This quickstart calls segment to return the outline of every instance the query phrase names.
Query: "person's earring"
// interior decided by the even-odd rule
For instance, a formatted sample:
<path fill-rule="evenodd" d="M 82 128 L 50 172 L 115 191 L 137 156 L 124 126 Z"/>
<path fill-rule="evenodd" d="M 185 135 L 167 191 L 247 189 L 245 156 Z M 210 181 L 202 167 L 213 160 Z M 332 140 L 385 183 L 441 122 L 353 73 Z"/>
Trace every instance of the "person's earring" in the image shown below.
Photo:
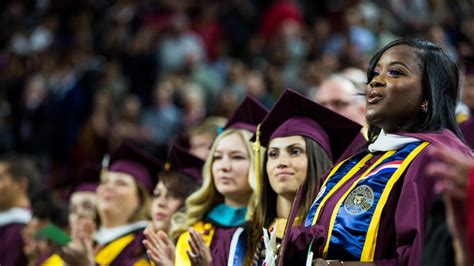
<path fill-rule="evenodd" d="M 422 112 L 427 113 L 428 111 L 428 101 L 426 100 L 424 100 L 421 105 L 421 108 Z"/>

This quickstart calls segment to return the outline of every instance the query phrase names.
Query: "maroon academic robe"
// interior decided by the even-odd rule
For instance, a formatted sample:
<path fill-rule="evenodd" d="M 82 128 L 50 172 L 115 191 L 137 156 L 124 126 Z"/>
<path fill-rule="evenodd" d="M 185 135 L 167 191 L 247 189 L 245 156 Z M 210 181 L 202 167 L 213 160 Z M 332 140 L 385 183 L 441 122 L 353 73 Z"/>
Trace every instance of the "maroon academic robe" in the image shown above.
<path fill-rule="evenodd" d="M 144 234 L 143 233 L 143 229 L 139 229 L 135 234 L 135 239 L 125 248 L 122 251 L 110 265 L 133 265 L 141 260 L 151 263 L 148 259 L 146 254 L 146 250 L 142 242 L 145 240 Z"/>
<path fill-rule="evenodd" d="M 53 250 L 55 251 L 50 251 L 45 254 L 41 254 L 35 263 L 36 266 L 44 265 L 42 264 L 45 263 L 50 257 L 54 255 L 57 250 Z"/>
<path fill-rule="evenodd" d="M 122 249 L 118 255 L 109 263 L 106 265 L 113 266 L 120 266 L 133 265 L 137 263 L 140 265 L 152 265 L 149 259 L 146 254 L 146 250 L 142 242 L 145 238 L 143 232 L 144 228 L 140 228 L 124 235 L 132 234 L 134 235 L 134 239 Z M 122 236 L 116 239 L 111 241 L 108 243 L 103 245 L 104 250 L 109 245 L 114 245 L 116 240 L 119 240 Z"/>
<path fill-rule="evenodd" d="M 379 265 L 421 265 L 422 250 L 424 235 L 424 228 L 430 209 L 433 200 L 436 195 L 434 189 L 437 179 L 426 175 L 425 168 L 432 159 L 430 152 L 431 145 L 427 145 L 413 160 L 393 188 L 383 209 L 379 226 L 374 257 L 374 261 Z M 315 238 L 313 245 L 314 258 L 321 257 L 324 243 L 330 223 L 332 213 L 338 202 L 344 194 L 351 186 L 383 153 L 374 153 L 374 157 L 367 162 L 359 171 L 336 191 L 327 201 L 322 208 L 316 224 L 310 227 L 299 226 L 292 229 L 287 237 L 287 246 L 285 252 L 284 265 L 301 265 L 305 263 L 307 251 L 311 239 Z M 435 145 L 445 145 L 471 155 L 470 149 L 466 146 L 449 130 L 445 130 L 441 133 L 406 133 L 402 135 L 419 139 Z M 328 256 L 327 259 L 345 260 L 337 255 Z"/>
<path fill-rule="evenodd" d="M 226 239 L 232 239 L 232 236 L 235 231 L 238 227 L 226 228 L 221 227 L 217 227 L 215 232 L 214 235 L 213 240 L 211 243 L 211 254 L 213 258 L 222 252 L 222 251 L 227 250 L 227 254 L 230 247 L 230 241 L 227 243 L 222 242 L 221 240 Z M 221 264 L 213 264 L 211 260 L 211 265 L 223 265 Z M 226 249 L 226 245 L 228 245 L 227 248 L 229 249 Z"/>
<path fill-rule="evenodd" d="M 229 230 L 233 230 L 244 224 L 245 220 L 245 216 L 247 212 L 247 208 L 233 208 L 223 203 L 217 205 L 208 213 L 206 215 L 204 219 L 192 225 L 195 231 L 202 235 L 207 246 L 209 245 L 212 257 L 219 252 L 221 248 L 220 244 L 221 244 L 220 240 L 227 237 Z M 178 239 L 176 246 L 175 264 L 179 265 L 184 264 L 189 265 L 190 261 L 185 251 L 190 248 L 188 242 L 189 236 L 190 238 L 189 232 L 183 232 Z"/>
<path fill-rule="evenodd" d="M 227 265 L 232 238 L 238 227 L 234 227 L 236 228 L 231 228 L 223 230 L 221 230 L 219 238 L 215 238 L 212 243 L 214 247 L 211 252 L 212 258 L 210 265 L 210 266 Z"/>
<path fill-rule="evenodd" d="M 24 224 L 17 223 L 13 223 L 0 227 L 0 265 L 5 266 L 16 266 L 14 265 L 22 266 L 27 265 L 27 259 L 23 251 L 23 240 L 21 234 Z"/>
<path fill-rule="evenodd" d="M 215 246 L 212 253 L 212 260 L 210 265 L 227 265 L 228 261 L 230 248 L 232 239 L 237 228 L 230 228 L 222 232 L 220 237 L 213 241 L 213 245 L 215 242 Z M 358 153 L 363 146 L 366 145 L 367 141 L 363 134 L 359 132 L 356 136 L 340 157 L 339 156 L 338 162 L 350 157 Z M 246 239 L 247 235 L 245 230 L 242 237 Z"/>
<path fill-rule="evenodd" d="M 337 162 L 335 163 L 337 163 L 356 154 L 361 151 L 362 147 L 367 144 L 367 140 L 362 133 L 360 133 L 356 135 L 356 136 L 343 153 L 339 158 Z"/>
<path fill-rule="evenodd" d="M 464 136 L 466 142 L 470 147 L 472 150 L 474 147 L 474 117 L 470 117 L 469 119 L 460 124 L 460 128 Z"/>
<path fill-rule="evenodd" d="M 211 257 L 213 258 L 210 265 L 227 265 L 225 264 L 215 262 L 221 261 L 220 256 L 227 256 L 230 246 L 230 244 L 233 234 L 238 227 L 225 227 L 208 220 L 205 221 L 212 223 L 214 227 L 214 234 L 211 241 L 210 245 Z M 178 255 L 182 252 L 177 252 Z M 214 258 L 219 258 L 217 260 Z"/>

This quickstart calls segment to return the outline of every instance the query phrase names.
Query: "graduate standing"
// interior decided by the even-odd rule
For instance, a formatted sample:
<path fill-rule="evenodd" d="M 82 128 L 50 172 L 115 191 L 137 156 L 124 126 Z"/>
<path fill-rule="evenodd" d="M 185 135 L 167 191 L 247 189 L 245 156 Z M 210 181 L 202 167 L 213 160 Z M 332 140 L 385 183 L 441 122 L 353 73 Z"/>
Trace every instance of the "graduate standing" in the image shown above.
<path fill-rule="evenodd" d="M 22 228 L 30 221 L 32 216 L 30 199 L 38 184 L 39 173 L 32 161 L 16 156 L 8 156 L 0 159 L 0 265 L 26 265 L 27 261 L 23 249 L 23 242 L 21 234 Z"/>
<path fill-rule="evenodd" d="M 69 197 L 69 205 L 68 222 L 72 241 L 80 241 L 79 239 L 82 232 L 81 220 L 86 220 L 92 223 L 90 227 L 94 229 L 98 227 L 97 206 L 97 201 L 96 190 L 100 181 L 101 169 L 99 165 L 91 164 L 87 164 L 81 171 L 79 175 L 72 185 Z M 41 254 L 42 256 L 36 261 L 35 265 L 63 265 L 64 262 L 60 256 L 60 249 L 56 248 L 45 254 Z M 60 230 L 50 230 L 51 234 L 49 237 L 69 240 L 70 237 Z M 68 244 L 65 240 L 61 246 Z"/>
<path fill-rule="evenodd" d="M 261 124 L 260 131 L 256 133 L 261 138 L 255 137 L 266 150 L 263 162 L 263 174 L 260 181 L 262 190 L 258 194 L 258 205 L 252 218 L 245 226 L 219 239 L 219 251 L 212 261 L 212 265 L 271 265 L 275 263 L 291 209 L 294 208 L 297 214 L 297 220 L 295 224 L 301 223 L 318 191 L 321 178 L 337 159 L 360 131 L 361 126 L 330 110 L 325 108 L 296 92 L 288 89 L 280 98 L 265 118 Z M 294 198 L 300 188 L 301 202 L 294 204 Z M 275 240 L 266 241 L 272 239 L 271 234 Z"/>
<path fill-rule="evenodd" d="M 175 265 L 195 265 L 202 262 L 209 263 L 217 247 L 215 240 L 220 238 L 227 228 L 239 227 L 245 223 L 247 213 L 255 206 L 251 199 L 255 186 L 255 173 L 257 169 L 253 166 L 253 154 L 250 139 L 258 124 L 262 121 L 267 112 L 265 108 L 253 98 L 247 97 L 229 119 L 224 131 L 216 138 L 203 168 L 203 184 L 201 188 L 190 196 L 186 201 L 186 220 L 175 230 L 181 233 L 176 246 Z"/>
<path fill-rule="evenodd" d="M 323 260 L 358 261 L 363 262 L 384 263 L 394 265 L 420 265 L 426 223 L 435 194 L 434 189 L 435 179 L 426 175 L 425 170 L 427 164 L 433 158 L 428 154 L 433 144 L 451 146 L 469 155 L 470 149 L 459 139 L 460 131 L 455 119 L 454 111 L 458 93 L 458 71 L 456 66 L 443 50 L 430 42 L 416 39 L 400 39 L 390 43 L 376 53 L 371 60 L 367 73 L 369 82 L 366 89 L 366 97 L 367 107 L 366 116 L 369 126 L 369 144 L 368 149 L 336 165 L 324 180 L 320 192 L 312 205 L 303 227 L 293 228 L 287 238 L 288 244 L 283 263 L 305 264 L 308 254 Z M 312 242 L 312 250 L 307 249 Z"/>
<path fill-rule="evenodd" d="M 89 224 L 84 223 L 80 241 L 74 246 L 63 250 L 61 257 L 67 262 L 77 265 L 129 265 L 133 264 L 150 265 L 151 261 L 147 257 L 145 248 L 142 242 L 144 238 L 143 231 L 149 224 L 150 196 L 156 182 L 158 170 L 163 167 L 163 163 L 130 143 L 124 143 L 111 155 L 110 166 L 106 173 L 102 174 L 100 183 L 96 190 L 97 198 L 97 209 L 101 224 L 94 236 L 95 243 L 93 249 L 91 241 L 92 232 Z"/>
<path fill-rule="evenodd" d="M 185 149 L 177 145 L 173 145 L 169 153 L 167 161 L 165 165 L 165 171 L 159 173 L 159 181 L 153 192 L 151 214 L 153 226 L 145 230 L 145 234 L 146 240 L 144 241 L 149 257 L 158 265 L 174 265 L 174 254 L 175 250 L 174 245 L 178 235 L 168 237 L 172 224 L 172 219 L 177 220 L 184 219 L 185 213 L 185 200 L 194 192 L 199 189 L 202 182 L 202 176 L 201 174 L 204 161 L 193 155 Z"/>

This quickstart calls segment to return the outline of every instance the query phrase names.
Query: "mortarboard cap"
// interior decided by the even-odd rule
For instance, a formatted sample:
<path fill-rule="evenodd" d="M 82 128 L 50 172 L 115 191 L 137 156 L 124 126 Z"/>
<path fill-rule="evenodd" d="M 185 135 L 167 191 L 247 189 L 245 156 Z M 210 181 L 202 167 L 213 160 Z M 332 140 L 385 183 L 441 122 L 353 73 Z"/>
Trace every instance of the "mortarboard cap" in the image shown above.
<path fill-rule="evenodd" d="M 71 194 L 77 192 L 95 192 L 100 182 L 101 169 L 99 165 L 93 164 L 88 164 L 83 167 L 79 173 L 79 175 L 76 179 L 71 190 Z"/>
<path fill-rule="evenodd" d="M 307 137 L 317 142 L 327 153 L 334 163 L 348 146 L 359 132 L 362 126 L 320 105 L 293 90 L 287 89 L 275 104 L 263 121 L 260 128 L 261 133 L 260 138 L 261 145 L 267 147 L 271 139 L 279 137 L 293 136 L 296 135 Z"/>
<path fill-rule="evenodd" d="M 191 147 L 190 138 L 190 134 L 186 131 L 182 131 L 171 141 L 172 145 L 172 146 L 177 145 L 186 149 L 188 149 Z"/>
<path fill-rule="evenodd" d="M 204 164 L 204 161 L 193 155 L 188 151 L 182 147 L 175 145 L 173 145 L 169 153 L 168 160 L 166 164 L 166 171 L 178 172 L 189 176 L 193 178 L 197 182 L 202 182 L 202 168 Z"/>
<path fill-rule="evenodd" d="M 246 96 L 244 100 L 231 115 L 224 129 L 232 128 L 241 129 L 245 129 L 255 133 L 257 126 L 263 119 L 268 112 L 267 108 L 265 107 L 254 98 L 250 96 Z"/>
<path fill-rule="evenodd" d="M 123 142 L 117 150 L 111 155 L 109 171 L 121 172 L 129 174 L 138 182 L 144 185 L 147 190 L 151 193 L 153 190 L 158 178 L 158 171 L 164 167 L 164 163 L 147 152 L 136 146 L 128 142 Z"/>

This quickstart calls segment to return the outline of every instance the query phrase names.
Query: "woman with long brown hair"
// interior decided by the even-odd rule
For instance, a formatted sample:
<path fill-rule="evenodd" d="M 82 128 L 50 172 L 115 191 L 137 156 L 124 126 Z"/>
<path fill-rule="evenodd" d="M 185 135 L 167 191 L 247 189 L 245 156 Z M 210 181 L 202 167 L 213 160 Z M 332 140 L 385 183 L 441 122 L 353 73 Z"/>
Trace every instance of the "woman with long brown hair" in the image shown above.
<path fill-rule="evenodd" d="M 328 170 L 358 133 L 361 126 L 321 106 L 307 98 L 291 90 L 287 90 L 280 98 L 261 124 L 260 131 L 260 144 L 267 149 L 264 156 L 263 165 L 264 170 L 260 181 L 262 189 L 259 193 L 256 210 L 251 220 L 240 230 L 230 233 L 227 238 L 223 238 L 219 255 L 212 261 L 212 265 L 266 265 L 272 265 L 277 261 L 279 244 L 283 238 L 288 218 L 293 207 L 298 214 L 296 224 L 301 223 L 301 217 L 305 217 L 314 198 L 317 194 L 321 177 Z M 303 197 L 302 201 L 296 206 L 293 202 L 298 190 Z"/>

